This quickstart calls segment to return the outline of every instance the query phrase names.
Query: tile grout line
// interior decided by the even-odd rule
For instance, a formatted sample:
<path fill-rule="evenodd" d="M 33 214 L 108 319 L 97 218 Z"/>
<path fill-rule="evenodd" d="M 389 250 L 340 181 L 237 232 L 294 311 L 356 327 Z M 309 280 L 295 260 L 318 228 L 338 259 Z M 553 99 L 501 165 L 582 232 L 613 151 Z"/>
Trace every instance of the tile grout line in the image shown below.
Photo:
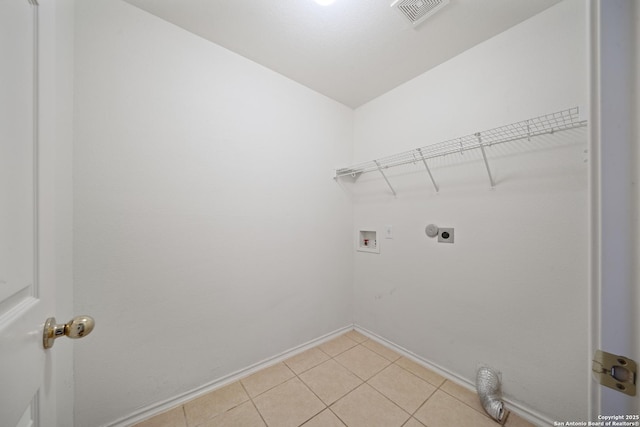
<path fill-rule="evenodd" d="M 496 424 L 496 426 L 502 426 L 493 419 L 486 414 L 479 411 L 475 408 L 465 402 L 442 388 L 449 380 L 445 379 L 436 389 L 416 410 L 412 416 L 420 410 L 438 391 L 442 391 L 445 394 L 471 409 L 475 412 L 485 417 Z"/>
<path fill-rule="evenodd" d="M 372 388 L 376 392 L 382 396 L 405 413 L 409 415 L 409 417 L 402 425 L 406 424 L 413 416 L 384 394 L 367 382 L 395 362 L 388 359 L 371 349 L 370 349 L 362 344 L 370 339 L 368 338 L 360 342 L 353 340 L 357 344 L 349 348 L 340 353 L 330 358 L 341 366 L 346 369 L 362 381 L 362 383 L 342 396 L 337 399 L 332 405 L 344 398 L 365 384 Z M 386 360 L 390 363 L 365 380 L 361 378 L 347 367 L 342 364 L 337 360 L 335 358 L 344 353 L 359 346 L 361 346 Z M 329 408 L 343 424 L 348 427 L 345 421 L 343 420 L 329 407 Z M 398 366 L 402 369 L 404 368 Z"/>
<path fill-rule="evenodd" d="M 306 423 L 325 410 L 330 408 L 300 377 L 298 373 L 293 370 L 286 362 L 286 359 L 281 362 L 294 376 L 255 396 L 258 397 L 263 394 L 266 393 L 287 382 L 294 379 L 298 379 L 306 389 L 310 391 L 324 406 L 324 408 L 307 419 L 297 426 L 299 427 L 302 426 Z M 269 427 L 269 425 L 264 418 L 262 414 L 253 401 L 253 399 L 248 393 L 245 388 L 245 391 L 251 400 L 257 412 L 258 412 L 266 426 Z M 333 358 L 317 346 L 309 349 L 306 351 L 316 348 L 324 353 L 330 360 Z M 308 371 L 321 364 L 327 362 L 325 361 L 311 368 L 305 370 L 299 373 L 301 374 Z"/>
<path fill-rule="evenodd" d="M 421 407 L 439 390 L 461 403 L 473 410 L 474 412 L 479 414 L 487 418 L 491 421 L 495 423 L 496 426 L 505 426 L 512 414 L 518 417 L 518 413 L 513 411 L 506 408 L 508 411 L 507 417 L 504 423 L 500 423 L 496 421 L 484 411 L 480 411 L 442 388 L 448 381 L 455 385 L 463 388 L 477 395 L 477 392 L 468 389 L 464 386 L 456 382 L 456 381 L 445 378 L 444 380 L 429 397 L 418 409 Z M 430 384 L 435 386 L 435 385 L 397 364 L 396 362 L 404 357 L 409 360 L 411 360 L 404 356 L 400 355 L 397 359 L 393 361 L 394 364 L 415 376 L 425 381 Z M 368 338 L 363 342 L 370 341 L 379 344 L 381 344 L 374 339 Z M 423 366 L 419 363 L 414 361 L 418 365 L 430 370 L 430 369 Z M 394 350 L 390 349 L 389 350 L 397 354 Z M 385 357 L 381 355 L 383 354 L 378 353 L 380 356 Z M 370 350 L 375 352 L 375 350 L 371 349 Z M 383 346 L 384 347 L 388 349 L 387 347 Z"/>
<path fill-rule="evenodd" d="M 283 359 L 282 361 L 266 367 L 236 380 L 240 384 L 248 398 L 252 403 L 254 407 L 258 412 L 262 419 L 264 423 L 268 426 L 264 418 L 258 409 L 253 399 L 258 397 L 291 380 L 296 376 L 308 390 L 309 388 L 305 382 L 299 377 L 297 373 L 292 370 L 285 362 Z M 280 383 L 261 392 L 257 395 L 252 397 L 249 393 L 242 381 L 247 378 L 251 377 L 251 376 L 270 368 L 279 364 L 283 365 L 294 375 Z M 236 408 L 247 401 L 241 403 L 230 408 L 226 410 L 220 414 L 210 418 L 205 422 L 207 422 Z M 323 344 L 319 344 L 315 346 L 304 350 L 307 351 L 316 348 L 321 351 L 331 359 L 334 358 L 326 352 L 319 347 Z M 192 426 L 189 425 L 188 420 L 186 416 L 186 410 L 185 406 L 187 402 L 180 405 L 183 409 L 185 415 L 185 419 L 187 427 L 199 427 L 202 423 L 198 425 Z M 333 338 L 335 339 L 345 335 L 350 332 L 351 332 L 356 330 L 352 329 L 350 331 L 343 333 L 337 337 Z M 212 393 L 225 387 L 224 386 L 217 389 L 212 390 L 208 393 Z M 325 405 L 325 409 L 329 407 L 322 400 L 318 398 L 323 405 Z M 356 346 L 358 344 L 356 341 L 348 337 L 344 337 L 352 341 L 356 342 Z M 315 395 L 311 389 L 310 391 Z M 189 401 L 197 400 L 193 399 Z M 227 385 L 234 384 L 232 383 Z M 308 420 L 304 422 L 308 422 Z"/>
<path fill-rule="evenodd" d="M 345 427 L 348 427 L 345 421 L 334 411 L 333 411 L 330 406 L 328 409 Z"/>
<path fill-rule="evenodd" d="M 405 413 L 409 414 L 409 418 L 401 425 L 405 425 L 412 417 L 413 419 L 413 414 L 407 411 L 382 392 L 375 387 L 373 385 L 369 384 L 369 379 L 370 380 L 381 372 L 385 369 L 394 364 L 392 361 L 391 363 L 381 370 L 375 374 L 371 376 L 368 380 L 365 381 L 365 385 L 366 384 L 393 404 Z M 418 407 L 418 408 L 422 406 L 422 404 Z"/>
<path fill-rule="evenodd" d="M 189 425 L 186 413 L 186 409 L 184 404 L 181 405 L 181 407 L 183 416 L 184 424 L 187 427 L 189 427 Z"/>
<path fill-rule="evenodd" d="M 443 389 L 441 391 L 451 397 L 455 399 L 468 407 L 477 413 L 478 413 L 484 416 L 495 423 L 496 423 L 497 426 L 501 426 L 501 424 L 497 422 L 487 414 L 483 412 L 478 411 L 478 410 L 465 402 L 459 399 L 455 396 Z M 511 411 L 509 411 L 510 415 Z M 437 389 L 440 390 L 440 388 Z"/>
<path fill-rule="evenodd" d="M 299 377 L 299 374 L 295 372 L 287 365 L 288 368 L 291 369 L 294 374 L 305 386 L 308 389 L 325 405 L 325 408 L 298 426 L 301 427 L 319 414 L 325 410 L 329 410 L 342 424 L 348 427 L 345 421 L 331 409 L 331 406 L 341 399 L 342 399 L 366 382 L 338 361 L 334 359 L 344 353 L 362 344 L 348 337 L 345 337 L 356 343 L 354 346 L 348 348 L 343 351 L 338 353 L 334 356 L 332 356 L 318 346 L 312 348 L 316 348 L 329 357 L 330 358 L 310 368 L 299 373 L 302 374 L 309 371 L 314 368 L 332 360 L 340 366 L 347 370 L 362 382 L 358 386 L 341 396 L 329 405 L 324 402 L 306 383 L 303 379 Z M 340 335 L 344 337 L 347 333 Z M 282 362 L 286 365 L 286 361 Z"/>
<path fill-rule="evenodd" d="M 318 349 L 329 356 L 329 360 L 333 360 L 348 371 L 354 375 L 363 382 L 356 387 L 340 397 L 330 405 L 326 405 L 326 409 L 329 409 L 343 424 L 347 425 L 331 408 L 332 405 L 344 398 L 359 388 L 364 384 L 366 384 L 383 397 L 410 417 L 402 424 L 404 425 L 412 419 L 414 414 L 421 408 L 446 381 L 443 381 L 429 397 L 422 402 L 414 412 L 410 413 L 396 403 L 369 383 L 370 380 L 385 369 L 394 364 L 399 368 L 405 371 L 430 385 L 435 386 L 424 379 L 400 366 L 395 363 L 398 359 L 399 360 L 403 357 L 401 356 L 395 359 L 395 361 L 391 361 L 374 350 L 362 344 L 370 339 L 368 338 L 360 342 L 348 337 L 345 338 L 351 339 L 357 344 L 348 348 L 334 356 L 329 355 L 318 346 Z M 385 360 L 389 363 L 365 380 L 361 378 L 346 366 L 335 359 L 342 354 L 355 348 L 361 346 L 377 355 Z M 300 373 L 302 374 L 326 362 L 325 361 Z M 299 379 L 309 388 L 300 377 Z M 304 422 L 306 423 L 313 417 Z M 311 390 L 314 395 L 318 396 Z M 299 375 L 294 372 L 297 377 Z M 345 333 L 341 336 L 347 335 Z M 325 403 L 320 399 L 323 404 Z"/>
<path fill-rule="evenodd" d="M 307 390 L 308 389 L 324 406 L 325 407 L 318 412 L 314 414 L 309 418 L 297 426 L 302 426 L 307 423 L 312 419 L 325 410 L 328 409 L 328 405 L 305 383 L 302 378 L 299 377 L 298 373 L 297 373 L 287 365 L 288 368 L 293 372 L 295 376 L 304 386 Z M 303 373 L 307 371 L 303 371 L 302 373 Z"/>
<path fill-rule="evenodd" d="M 404 412 L 409 414 L 409 418 L 402 424 L 404 425 L 416 416 L 415 415 L 439 390 L 473 410 L 473 411 L 482 415 L 494 422 L 495 421 L 450 393 L 443 389 L 444 384 L 448 381 L 446 378 L 438 385 L 432 383 L 396 363 L 402 356 L 398 357 L 393 361 L 391 361 L 380 354 L 364 345 L 368 338 L 360 343 L 352 339 L 357 344 L 333 356 L 330 355 L 318 347 L 318 349 L 328 356 L 329 360 L 333 360 L 341 366 L 349 371 L 362 381 L 362 383 L 339 398 L 329 406 L 314 392 L 308 386 L 298 374 L 294 372 L 294 375 L 325 405 L 325 409 L 329 409 L 341 422 L 346 425 L 342 419 L 331 409 L 331 405 L 344 398 L 360 387 L 364 384 L 368 385 L 390 402 Z M 380 391 L 368 382 L 381 372 L 392 365 L 394 365 L 417 378 L 435 387 L 435 390 L 412 412 L 407 411 Z M 365 380 L 361 378 L 356 374 L 352 372 L 349 368 L 335 359 L 339 356 L 359 346 L 361 346 L 388 361 L 388 364 Z M 319 364 L 299 373 L 301 374 L 310 370 L 326 362 L 325 360 Z M 306 423 L 319 414 L 318 413 L 300 425 Z"/>
<path fill-rule="evenodd" d="M 246 394 L 249 400 L 260 417 L 265 425 L 266 426 L 268 427 L 268 425 L 262 414 L 259 410 L 245 386 L 240 379 L 238 381 Z M 227 412 L 229 411 L 224 411 Z"/>
<path fill-rule="evenodd" d="M 293 370 L 284 359 L 281 363 L 293 374 L 293 376 L 270 388 L 253 397 L 249 393 L 242 380 L 251 376 L 251 375 L 238 380 L 243 390 L 256 411 L 265 425 L 269 427 L 269 425 L 255 403 L 254 399 L 287 382 L 297 378 L 323 405 L 322 409 L 297 426 L 300 427 L 307 423 L 324 411 L 328 410 L 342 423 L 347 426 L 346 422 L 333 411 L 332 405 L 344 398 L 359 388 L 364 384 L 366 384 L 403 412 L 410 416 L 402 425 L 406 425 L 411 419 L 415 419 L 415 414 L 428 403 L 438 391 L 441 391 L 450 397 L 495 423 L 498 427 L 501 425 L 491 418 L 452 394 L 446 391 L 443 387 L 448 381 L 446 378 L 437 386 L 424 378 L 396 363 L 404 357 L 400 355 L 395 360 L 391 360 L 374 350 L 363 344 L 371 339 L 366 336 L 361 342 L 346 335 L 350 332 L 340 335 L 356 344 L 332 356 L 320 347 L 322 344 L 311 348 L 307 350 L 316 349 L 320 351 L 328 357 L 328 359 L 298 373 Z M 411 414 L 375 387 L 368 382 L 390 366 L 394 365 L 397 367 L 430 385 L 436 388 Z M 361 383 L 357 386 L 338 398 L 330 404 L 325 403 L 307 384 L 300 376 L 301 375 L 329 361 L 332 360 L 357 378 Z M 389 363 L 365 380 L 346 367 L 335 358 L 359 346 L 369 351 L 382 358 Z M 191 426 L 187 417 L 185 403 L 181 405 L 183 419 L 187 427 L 199 427 L 197 426 Z M 206 421 L 207 422 L 234 409 L 248 401 L 245 401 Z M 419 363 L 418 366 L 422 367 Z"/>
<path fill-rule="evenodd" d="M 314 415 L 310 418 L 298 426 L 301 427 L 315 417 L 321 413 L 325 410 L 330 410 L 346 427 L 346 423 L 332 410 L 331 411 L 330 405 L 326 404 L 306 383 L 302 378 L 300 378 L 299 374 L 291 369 L 287 364 L 287 366 L 295 375 L 301 382 L 305 387 L 311 391 L 325 407 L 321 411 Z M 302 374 L 309 371 L 322 364 L 334 359 L 333 357 L 321 349 L 320 346 L 313 347 L 311 348 L 316 348 L 330 358 L 310 368 L 300 372 Z M 286 361 L 282 362 L 286 365 Z M 338 400 L 343 397 L 342 395 Z"/>
<path fill-rule="evenodd" d="M 402 359 L 401 355 L 393 361 L 391 361 L 376 351 L 367 347 L 363 343 L 371 339 L 367 338 L 361 342 L 357 343 L 357 345 L 346 350 L 345 352 L 359 345 L 390 362 L 390 363 L 380 370 L 363 382 L 363 383 L 368 385 L 394 405 L 405 413 L 409 414 L 409 418 L 401 425 L 405 426 L 414 416 L 436 393 L 448 381 L 445 379 L 437 386 L 431 383 L 425 379 L 397 364 L 398 360 Z M 394 365 L 417 378 L 435 387 L 435 390 L 411 413 L 407 411 L 375 387 L 368 382 L 381 372 L 392 365 Z M 335 361 L 349 371 L 349 368 L 341 364 L 337 360 Z M 340 400 L 355 390 L 354 389 L 340 398 Z M 459 400 L 454 396 L 450 396 L 457 400 Z M 358 389 L 361 385 L 355 388 Z M 443 389 L 442 391 L 446 393 Z M 463 403 L 465 402 L 459 401 Z"/>
<path fill-rule="evenodd" d="M 416 410 L 412 413 L 411 417 L 415 419 L 415 414 L 436 394 L 447 381 L 446 378 L 441 384 L 437 386 L 433 392 L 429 395 L 425 401 L 420 404 Z M 420 423 L 424 425 L 424 423 L 423 423 L 416 418 Z M 425 380 L 428 383 L 435 386 L 436 385 L 432 384 Z M 420 377 L 414 374 L 416 377 L 420 378 Z M 398 365 L 401 369 L 402 367 Z"/>
<path fill-rule="evenodd" d="M 368 338 L 363 341 L 359 343 L 351 338 L 347 337 L 357 344 L 339 353 L 334 356 L 330 356 L 325 352 L 330 358 L 329 360 L 332 360 L 355 376 L 357 378 L 363 382 L 331 403 L 328 408 L 344 426 L 349 427 L 345 420 L 342 419 L 331 407 L 340 400 L 344 398 L 353 392 L 364 384 L 366 384 L 366 380 L 363 380 L 354 373 L 348 368 L 335 359 L 335 358 L 344 353 L 360 345 L 365 341 L 369 339 Z"/>
<path fill-rule="evenodd" d="M 371 349 L 363 345 L 364 349 L 365 348 L 389 362 L 386 366 L 378 371 L 374 374 L 369 377 L 364 383 L 368 385 L 377 392 L 393 404 L 404 412 L 409 414 L 409 418 L 401 425 L 405 425 L 412 417 L 413 419 L 413 414 L 409 412 L 403 408 L 397 403 L 387 396 L 381 391 L 371 384 L 369 384 L 369 381 L 386 369 L 392 365 L 396 365 L 401 369 L 406 370 L 398 365 L 394 361 L 390 361 L 383 356 Z M 422 405 L 422 404 L 418 406 L 418 410 Z M 399 360 L 399 358 L 395 360 Z M 362 345 L 362 343 L 359 344 Z"/>

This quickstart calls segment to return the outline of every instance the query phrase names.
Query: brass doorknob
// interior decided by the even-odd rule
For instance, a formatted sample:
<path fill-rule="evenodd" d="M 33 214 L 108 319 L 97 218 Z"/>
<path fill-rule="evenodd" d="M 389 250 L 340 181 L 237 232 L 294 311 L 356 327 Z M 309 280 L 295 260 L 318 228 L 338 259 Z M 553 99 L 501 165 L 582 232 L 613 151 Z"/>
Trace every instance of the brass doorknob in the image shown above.
<path fill-rule="evenodd" d="M 74 339 L 82 338 L 90 333 L 94 329 L 95 321 L 92 317 L 85 315 L 75 317 L 65 324 L 56 324 L 56 319 L 53 317 L 49 318 L 45 323 L 43 334 L 43 344 L 45 349 L 51 348 L 58 337 L 65 336 Z"/>

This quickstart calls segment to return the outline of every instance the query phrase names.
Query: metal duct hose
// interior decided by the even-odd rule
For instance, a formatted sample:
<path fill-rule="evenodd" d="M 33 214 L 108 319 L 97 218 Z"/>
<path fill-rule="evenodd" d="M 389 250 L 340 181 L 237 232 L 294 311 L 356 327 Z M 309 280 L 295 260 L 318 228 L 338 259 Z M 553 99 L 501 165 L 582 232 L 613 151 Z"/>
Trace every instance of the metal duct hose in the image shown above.
<path fill-rule="evenodd" d="M 493 418 L 502 424 L 505 413 L 504 405 L 500 397 L 500 380 L 498 374 L 488 367 L 482 367 L 478 369 L 476 380 L 476 388 L 482 405 L 485 411 Z"/>

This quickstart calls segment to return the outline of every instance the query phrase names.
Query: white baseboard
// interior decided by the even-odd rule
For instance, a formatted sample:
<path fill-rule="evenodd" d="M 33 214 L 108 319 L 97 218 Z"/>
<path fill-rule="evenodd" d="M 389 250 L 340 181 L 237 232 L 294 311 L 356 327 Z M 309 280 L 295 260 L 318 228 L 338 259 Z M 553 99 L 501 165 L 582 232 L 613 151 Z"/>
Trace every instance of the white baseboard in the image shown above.
<path fill-rule="evenodd" d="M 202 396 L 212 391 L 225 386 L 265 368 L 271 366 L 332 339 L 354 328 L 355 327 L 351 324 L 303 344 L 266 359 L 213 381 L 169 399 L 149 405 L 127 416 L 105 425 L 102 427 L 127 427 L 167 411 L 175 407 Z"/>
<path fill-rule="evenodd" d="M 375 341 L 415 362 L 420 364 L 457 384 L 475 392 L 475 383 L 453 372 L 434 363 L 429 360 L 419 356 L 412 352 L 354 323 L 354 329 L 362 334 Z M 508 410 L 512 411 L 524 419 L 537 426 L 541 427 L 552 426 L 554 421 L 531 408 L 525 406 L 518 402 L 513 401 L 507 398 L 503 398 Z"/>
<path fill-rule="evenodd" d="M 267 367 L 271 366 L 332 339 L 352 329 L 356 330 L 369 338 L 417 363 L 470 390 L 475 391 L 475 383 L 416 354 L 358 325 L 354 324 L 346 326 L 327 334 L 252 365 L 169 399 L 152 404 L 103 427 L 128 427 L 134 424 L 152 417 L 227 385 Z M 553 425 L 553 421 L 533 409 L 512 400 L 504 398 L 507 408 L 533 424 L 540 427 Z"/>

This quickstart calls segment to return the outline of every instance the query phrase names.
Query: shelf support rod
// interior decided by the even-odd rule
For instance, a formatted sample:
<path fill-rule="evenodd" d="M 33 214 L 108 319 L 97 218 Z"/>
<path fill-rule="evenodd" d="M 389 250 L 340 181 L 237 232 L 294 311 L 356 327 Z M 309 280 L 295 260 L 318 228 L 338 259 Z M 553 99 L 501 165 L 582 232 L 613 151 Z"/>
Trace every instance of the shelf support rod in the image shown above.
<path fill-rule="evenodd" d="M 481 132 L 480 134 L 479 132 L 474 135 L 478 137 L 479 146 L 481 150 L 483 158 L 488 175 L 492 189 L 495 188 L 495 183 L 492 176 L 488 162 L 486 154 L 483 143 L 482 144 Z"/>
<path fill-rule="evenodd" d="M 421 148 L 416 149 L 420 154 L 421 159 L 424 165 L 433 185 L 437 193 L 438 191 L 439 193 L 439 188 L 434 179 L 422 152 Z"/>
<path fill-rule="evenodd" d="M 383 177 L 390 189 L 394 196 L 394 197 L 397 196 L 395 191 L 384 173 L 378 161 L 376 160 L 374 160 L 375 163 L 379 171 Z"/>

